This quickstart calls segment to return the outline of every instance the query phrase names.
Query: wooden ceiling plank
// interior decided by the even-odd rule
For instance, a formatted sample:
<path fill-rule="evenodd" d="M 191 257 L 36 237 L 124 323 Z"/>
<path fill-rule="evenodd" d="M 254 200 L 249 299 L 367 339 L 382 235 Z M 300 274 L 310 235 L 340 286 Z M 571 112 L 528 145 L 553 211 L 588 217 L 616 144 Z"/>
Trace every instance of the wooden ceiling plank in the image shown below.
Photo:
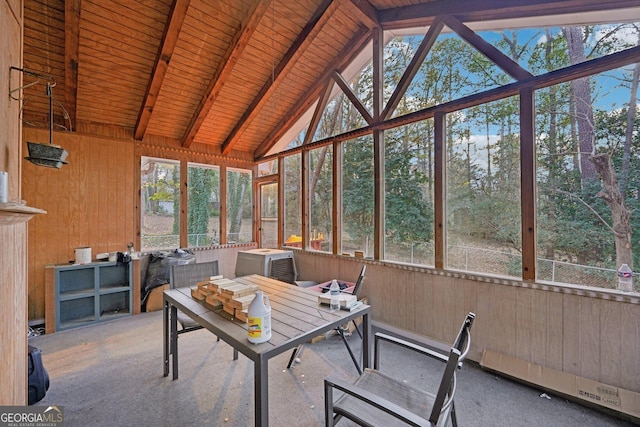
<path fill-rule="evenodd" d="M 301 54 L 312 41 L 313 37 L 317 32 L 328 20 L 337 7 L 339 2 L 334 2 L 330 0 L 324 0 L 286 53 L 273 72 L 273 79 L 266 82 L 244 113 L 224 142 L 221 149 L 222 154 L 228 154 L 238 140 L 241 132 L 260 108 L 259 107 L 266 102 L 277 81 L 284 75 L 286 70 L 290 69 L 296 62 L 294 59 Z"/>
<path fill-rule="evenodd" d="M 328 64 L 323 76 L 317 80 L 318 83 L 311 87 L 300 98 L 300 102 L 294 105 L 284 117 L 273 129 L 266 139 L 262 142 L 254 152 L 254 159 L 257 161 L 267 153 L 296 121 L 305 113 L 309 107 L 315 103 L 323 87 L 323 82 L 335 70 L 341 70 L 349 64 L 359 53 L 369 40 L 371 31 L 365 27 L 361 27 L 345 48 L 335 56 L 334 62 Z"/>
<path fill-rule="evenodd" d="M 494 46 L 485 40 L 453 16 L 447 15 L 440 17 L 446 25 L 481 53 L 516 80 L 524 80 L 532 77 L 531 73 L 521 67 L 518 63 L 507 56 Z"/>
<path fill-rule="evenodd" d="M 243 23 L 234 40 L 225 54 L 222 63 L 222 67 L 217 70 L 212 79 L 197 109 L 194 113 L 192 118 L 182 139 L 182 145 L 187 148 L 190 147 L 194 139 L 211 108 L 217 96 L 224 84 L 226 80 L 231 74 L 237 62 L 250 40 L 257 27 L 270 6 L 271 1 L 259 1 L 256 3 L 252 4 L 247 14 L 248 18 Z"/>
<path fill-rule="evenodd" d="M 335 71 L 332 73 L 332 77 L 347 97 L 355 107 L 360 113 L 368 124 L 370 124 L 373 122 L 373 118 L 367 108 L 363 104 L 353 91 L 352 89 L 339 72 Z"/>
<path fill-rule="evenodd" d="M 169 15 L 157 54 L 151 75 L 146 89 L 141 108 L 138 114 L 133 137 L 137 140 L 142 140 L 148 125 L 163 82 L 185 18 L 191 0 L 174 0 Z"/>
<path fill-rule="evenodd" d="M 392 115 L 413 79 L 419 70 L 423 62 L 431 48 L 437 39 L 444 25 L 438 17 L 430 26 L 428 31 L 423 39 L 410 63 L 407 67 L 385 107 L 381 114 L 383 120 L 388 118 Z"/>

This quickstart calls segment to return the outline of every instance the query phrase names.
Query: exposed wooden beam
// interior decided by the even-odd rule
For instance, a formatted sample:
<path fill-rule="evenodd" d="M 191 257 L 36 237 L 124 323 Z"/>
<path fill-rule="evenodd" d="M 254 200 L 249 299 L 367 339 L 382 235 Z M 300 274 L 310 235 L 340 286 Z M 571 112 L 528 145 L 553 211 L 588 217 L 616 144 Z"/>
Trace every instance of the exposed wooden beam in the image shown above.
<path fill-rule="evenodd" d="M 512 77 L 519 81 L 533 77 L 531 73 L 524 69 L 516 62 L 504 54 L 491 44 L 485 40 L 457 19 L 449 15 L 446 15 L 441 17 L 445 25 L 454 31 L 476 49 L 484 55 Z"/>
<path fill-rule="evenodd" d="M 418 48 L 415 54 L 400 80 L 389 100 L 381 115 L 382 119 L 387 119 L 392 115 L 411 82 L 419 70 L 423 62 L 431 48 L 437 39 L 443 27 L 443 23 L 440 19 L 436 19 L 430 27 L 427 33 Z"/>
<path fill-rule="evenodd" d="M 340 70 L 349 64 L 357 55 L 369 40 L 370 29 L 361 26 L 352 39 L 327 67 L 323 75 L 319 78 L 317 83 L 313 86 L 300 98 L 300 102 L 294 105 L 279 123 L 275 126 L 273 130 L 254 152 L 254 159 L 258 160 L 266 153 L 307 110 L 316 100 L 324 87 L 324 82 L 330 75 L 336 69 Z"/>
<path fill-rule="evenodd" d="M 517 18 L 524 16 L 535 17 L 557 14 L 566 14 L 599 11 L 633 7 L 638 7 L 637 0 L 529 0 L 525 2 L 521 0 L 485 0 L 481 1 L 473 0 L 437 0 L 424 3 L 382 10 L 378 12 L 380 24 L 385 30 L 406 28 L 430 25 L 435 17 L 441 15 L 454 15 L 463 22 L 467 22 Z"/>
<path fill-rule="evenodd" d="M 340 73 L 336 71 L 332 72 L 332 76 L 335 81 L 347 97 L 360 113 L 368 124 L 372 124 L 373 119 L 370 113 L 359 98 L 356 95 Z"/>
<path fill-rule="evenodd" d="M 160 43 L 151 75 L 146 89 L 141 108 L 139 112 L 134 131 L 134 139 L 141 140 L 144 135 L 152 114 L 159 93 L 181 30 L 190 4 L 190 0 L 174 0 L 165 26 L 163 35 Z"/>
<path fill-rule="evenodd" d="M 367 0 L 350 0 L 344 3 L 347 8 L 366 26 L 371 29 L 379 27 L 379 21 L 377 11 L 375 7 Z"/>
<path fill-rule="evenodd" d="M 522 269 L 522 280 L 534 283 L 536 279 L 536 267 L 537 261 L 536 250 L 536 218 L 537 214 L 536 193 L 536 154 L 535 137 L 536 133 L 535 124 L 535 94 L 532 88 L 526 88 L 520 91 L 520 138 L 521 200 Z"/>
<path fill-rule="evenodd" d="M 312 141 L 315 134 L 321 118 L 324 111 L 328 102 L 331 92 L 332 92 L 333 84 L 331 80 L 326 80 L 325 87 L 321 96 L 317 104 L 312 118 L 304 138 L 303 145 L 306 145 Z"/>
<path fill-rule="evenodd" d="M 243 132 L 245 126 L 249 124 L 254 115 L 258 113 L 263 105 L 267 102 L 276 82 L 291 68 L 295 65 L 297 57 L 302 54 L 311 43 L 317 33 L 329 19 L 340 2 L 334 2 L 331 0 L 323 0 L 323 1 L 297 37 L 282 59 L 274 69 L 272 78 L 265 83 L 223 143 L 221 149 L 222 154 L 228 154 L 239 139 Z"/>
<path fill-rule="evenodd" d="M 258 26 L 270 6 L 271 1 L 260 0 L 249 5 L 246 18 L 232 40 L 220 63 L 221 65 L 216 71 L 195 112 L 194 113 L 182 139 L 182 145 L 187 148 L 191 146 L 195 137 L 203 123 L 215 100 L 245 49 Z"/>
<path fill-rule="evenodd" d="M 64 2 L 65 12 L 65 77 L 65 101 L 64 105 L 66 110 L 69 115 L 69 120 L 73 129 L 76 128 L 78 71 L 79 40 L 81 0 L 67 0 Z"/>

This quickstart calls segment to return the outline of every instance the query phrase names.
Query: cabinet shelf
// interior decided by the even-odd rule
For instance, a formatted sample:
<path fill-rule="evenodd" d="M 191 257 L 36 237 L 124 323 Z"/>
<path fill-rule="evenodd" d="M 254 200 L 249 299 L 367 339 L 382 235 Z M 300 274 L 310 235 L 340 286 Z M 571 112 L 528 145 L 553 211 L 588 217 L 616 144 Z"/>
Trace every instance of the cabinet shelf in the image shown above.
<path fill-rule="evenodd" d="M 54 283 L 54 300 L 51 308 L 54 313 L 55 330 L 64 330 L 133 314 L 133 270 L 132 263 L 126 264 L 106 261 L 77 265 L 59 265 L 47 266 L 53 270 L 52 278 Z M 47 330 L 51 330 L 47 324 Z"/>
<path fill-rule="evenodd" d="M 60 293 L 59 298 L 60 301 L 64 301 L 85 298 L 90 297 L 94 297 L 95 293 L 92 288 L 91 290 L 85 290 L 64 292 Z"/>

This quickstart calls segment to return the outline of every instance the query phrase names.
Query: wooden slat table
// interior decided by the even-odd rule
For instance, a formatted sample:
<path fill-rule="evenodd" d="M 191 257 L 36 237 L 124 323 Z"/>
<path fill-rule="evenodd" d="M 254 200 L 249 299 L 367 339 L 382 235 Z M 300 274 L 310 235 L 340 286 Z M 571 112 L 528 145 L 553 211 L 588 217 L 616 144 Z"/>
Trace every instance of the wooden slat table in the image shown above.
<path fill-rule="evenodd" d="M 255 426 L 268 426 L 268 360 L 272 357 L 292 349 L 309 340 L 344 324 L 358 317 L 362 317 L 363 335 L 363 364 L 365 368 L 371 366 L 369 346 L 371 330 L 370 313 L 370 305 L 363 305 L 351 312 L 343 311 L 331 312 L 328 306 L 317 304 L 318 293 L 313 291 L 276 280 L 257 275 L 251 275 L 233 279 L 240 283 L 257 285 L 269 298 L 272 311 L 272 337 L 267 343 L 253 344 L 248 341 L 247 324 L 237 320 L 220 308 L 214 309 L 192 298 L 188 287 L 164 291 L 164 333 L 163 344 L 164 376 L 169 376 L 170 356 L 174 380 L 178 378 L 178 355 L 177 310 L 179 310 L 253 361 L 254 365 L 254 388 Z"/>

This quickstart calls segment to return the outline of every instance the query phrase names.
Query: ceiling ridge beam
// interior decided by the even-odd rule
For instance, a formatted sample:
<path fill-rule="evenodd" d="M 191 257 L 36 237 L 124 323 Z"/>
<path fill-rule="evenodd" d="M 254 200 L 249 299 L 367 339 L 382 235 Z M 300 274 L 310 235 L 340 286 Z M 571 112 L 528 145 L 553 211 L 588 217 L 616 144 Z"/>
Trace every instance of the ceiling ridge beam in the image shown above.
<path fill-rule="evenodd" d="M 242 24 L 220 62 L 221 66 L 215 72 L 205 93 L 192 117 L 182 138 L 182 145 L 187 148 L 191 146 L 200 128 L 204 122 L 215 100 L 245 49 L 257 28 L 270 6 L 271 1 L 259 0 L 253 3 L 247 14 L 248 18 Z"/>
<path fill-rule="evenodd" d="M 137 140 L 142 140 L 144 136 L 165 77 L 173 53 L 187 13 L 190 4 L 190 0 L 174 0 L 167 20 L 151 74 L 143 99 L 134 130 L 134 138 Z"/>
<path fill-rule="evenodd" d="M 292 107 L 289 112 L 273 129 L 273 130 L 257 148 L 254 152 L 254 158 L 258 160 L 267 153 L 286 132 L 317 100 L 324 86 L 325 80 L 336 70 L 340 70 L 347 66 L 360 52 L 370 39 L 371 31 L 362 25 L 351 40 L 327 67 L 323 75 L 319 78 L 317 83 L 313 86 L 301 97 L 301 101 Z"/>
<path fill-rule="evenodd" d="M 418 72 L 428 53 L 436 41 L 444 25 L 441 19 L 438 18 L 430 25 L 429 29 L 418 48 L 407 68 L 403 74 L 390 98 L 381 114 L 382 119 L 384 120 L 390 117 L 397 107 L 402 97 L 405 93 L 413 79 Z"/>
<path fill-rule="evenodd" d="M 245 112 L 224 141 L 221 148 L 221 152 L 225 154 L 231 151 L 232 147 L 236 144 L 243 132 L 244 127 L 249 123 L 254 115 L 259 111 L 261 106 L 266 103 L 271 93 L 275 87 L 275 82 L 279 80 L 289 68 L 295 65 L 294 58 L 303 53 L 308 45 L 312 43 L 313 37 L 319 30 L 327 21 L 338 6 L 340 2 L 334 2 L 331 0 L 324 0 L 307 23 L 291 46 L 273 71 L 272 79 L 268 79 L 247 108 Z"/>
<path fill-rule="evenodd" d="M 522 80 L 534 77 L 531 73 L 523 68 L 515 61 L 503 53 L 453 16 L 447 15 L 441 17 L 445 25 L 451 29 L 486 57 L 493 62 L 504 71 L 517 80 Z"/>
<path fill-rule="evenodd" d="M 350 0 L 344 4 L 349 10 L 353 12 L 364 25 L 371 29 L 379 27 L 379 23 L 378 12 L 376 8 L 367 0 Z"/>
<path fill-rule="evenodd" d="M 65 109 L 69 117 L 71 128 L 75 130 L 77 118 L 77 100 L 78 78 L 79 37 L 81 7 L 80 0 L 68 0 L 64 2 L 65 14 L 65 28 L 64 37 L 65 61 L 64 70 L 65 74 L 64 78 L 65 82 Z"/>
<path fill-rule="evenodd" d="M 381 10 L 378 13 L 380 24 L 384 30 L 402 29 L 429 25 L 438 15 L 454 15 L 464 22 L 469 22 L 506 19 L 522 17 L 535 17 L 559 14 L 568 14 L 582 12 L 590 12 L 633 7 L 637 7 L 637 0 L 528 0 L 524 2 L 520 0 L 458 0 L 454 1 L 444 0 L 437 0 L 430 2 Z"/>

